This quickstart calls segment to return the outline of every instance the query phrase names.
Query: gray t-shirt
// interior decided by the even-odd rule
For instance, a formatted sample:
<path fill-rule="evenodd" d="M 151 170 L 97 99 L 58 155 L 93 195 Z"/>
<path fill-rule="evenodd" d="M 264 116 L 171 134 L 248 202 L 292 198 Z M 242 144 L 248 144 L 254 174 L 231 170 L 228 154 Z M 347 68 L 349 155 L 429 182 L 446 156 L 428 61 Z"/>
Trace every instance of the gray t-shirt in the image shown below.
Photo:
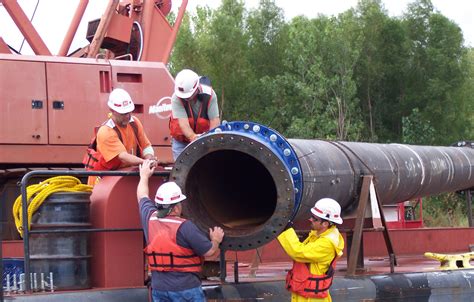
<path fill-rule="evenodd" d="M 172 272 L 164 272 L 152 271 L 152 288 L 155 289 L 165 291 L 180 291 L 201 286 L 201 281 L 198 275 L 194 273 Z M 201 256 L 211 249 L 212 244 L 208 237 L 201 231 L 197 227 L 191 220 L 185 220 L 178 229 L 176 239 L 178 245 L 193 250 L 196 254 Z M 141 220 L 147 244 L 150 242 L 148 236 L 148 225 L 151 215 L 157 210 L 153 201 L 146 197 L 141 199 L 139 204 Z"/>
<path fill-rule="evenodd" d="M 174 93 L 171 100 L 172 112 L 174 118 L 188 118 L 186 111 L 181 101 Z M 208 110 L 208 115 L 209 119 L 211 119 L 219 117 L 219 112 L 218 105 L 217 96 L 214 90 L 208 86 L 202 85 L 201 83 L 202 89 L 211 89 L 212 98 L 211 98 Z M 193 111 L 194 116 L 197 116 L 199 112 L 201 106 L 201 102 L 197 100 L 191 102 L 191 107 Z"/>

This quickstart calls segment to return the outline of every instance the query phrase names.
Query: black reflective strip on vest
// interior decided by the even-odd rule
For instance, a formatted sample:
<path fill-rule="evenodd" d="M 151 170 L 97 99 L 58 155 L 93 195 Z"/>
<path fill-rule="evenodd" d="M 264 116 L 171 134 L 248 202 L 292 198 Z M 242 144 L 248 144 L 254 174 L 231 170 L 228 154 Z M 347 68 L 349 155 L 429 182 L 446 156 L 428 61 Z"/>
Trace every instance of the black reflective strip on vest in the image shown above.
<path fill-rule="evenodd" d="M 145 253 L 146 256 L 152 256 L 153 258 L 154 263 L 150 263 L 148 264 L 152 267 L 159 267 L 163 268 L 167 267 L 171 268 L 175 267 L 177 268 L 194 267 L 201 266 L 201 263 L 195 264 L 184 264 L 182 265 L 174 264 L 174 258 L 184 258 L 182 259 L 198 257 L 198 256 L 194 254 L 192 255 L 173 255 L 173 253 L 157 253 L 153 252 L 151 253 Z M 157 264 L 156 257 L 156 256 L 160 256 L 169 257 L 170 259 L 170 264 Z"/>
<path fill-rule="evenodd" d="M 323 277 L 317 277 L 319 278 L 313 277 L 309 277 L 308 280 L 313 281 L 321 281 L 332 278 L 332 276 L 327 276 Z"/>
<path fill-rule="evenodd" d="M 129 123 L 133 130 L 135 136 L 136 142 L 138 147 L 136 151 L 136 156 L 141 158 L 141 152 L 140 150 L 141 148 L 139 140 L 138 132 L 138 128 L 137 124 L 133 121 L 132 121 Z"/>
<path fill-rule="evenodd" d="M 331 262 L 327 271 L 325 277 L 308 277 L 308 280 L 313 281 L 317 282 L 316 283 L 315 289 L 311 289 L 307 288 L 304 289 L 305 292 L 310 292 L 317 293 L 327 291 L 331 287 L 332 283 L 332 282 L 325 288 L 319 288 L 320 286 L 319 287 L 320 282 L 321 282 L 328 279 L 333 278 L 334 274 L 334 270 L 333 265 L 337 257 L 337 255 L 336 255 Z M 309 271 L 309 266 L 308 269 Z"/>
<path fill-rule="evenodd" d="M 141 147 L 139 143 L 138 131 L 138 127 L 136 123 L 133 121 L 129 122 L 129 123 L 133 130 L 133 132 L 135 136 L 136 142 L 138 147 L 135 154 L 132 154 L 138 156 L 136 157 L 141 157 L 140 147 L 141 149 Z M 116 132 L 119 139 L 122 144 L 123 144 L 123 139 L 120 130 L 116 127 L 118 126 L 114 126 L 112 129 Z"/>
<path fill-rule="evenodd" d="M 205 93 L 198 95 L 198 99 L 199 99 L 201 103 L 201 107 L 199 113 L 199 117 L 204 119 L 209 120 L 208 113 L 209 102 L 212 97 L 212 95 L 204 94 Z"/>
<path fill-rule="evenodd" d="M 192 127 L 193 131 L 196 131 L 197 123 L 198 118 L 202 118 L 208 120 L 209 120 L 208 113 L 209 102 L 212 97 L 212 94 L 208 95 L 204 93 L 199 93 L 197 96 L 198 101 L 200 104 L 200 108 L 199 108 L 197 116 L 194 115 L 194 112 L 191 106 L 190 101 L 186 101 L 180 98 L 179 98 L 185 110 L 188 117 L 188 118 L 192 118 L 194 122 L 194 127 Z"/>
<path fill-rule="evenodd" d="M 332 282 L 325 288 L 320 288 L 320 282 L 321 282 L 327 279 L 332 278 L 332 276 L 325 276 L 327 277 L 315 278 L 308 278 L 308 280 L 313 281 L 317 282 L 316 283 L 315 289 L 305 288 L 304 291 L 307 292 L 317 293 L 327 291 L 331 287 L 332 283 Z"/>

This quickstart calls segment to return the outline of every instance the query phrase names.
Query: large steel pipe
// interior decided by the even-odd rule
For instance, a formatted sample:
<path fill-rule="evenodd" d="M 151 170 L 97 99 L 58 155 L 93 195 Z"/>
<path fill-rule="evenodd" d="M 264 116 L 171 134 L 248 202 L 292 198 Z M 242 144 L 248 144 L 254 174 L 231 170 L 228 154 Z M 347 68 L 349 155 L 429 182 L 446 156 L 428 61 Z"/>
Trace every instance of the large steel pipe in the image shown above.
<path fill-rule="evenodd" d="M 176 161 L 171 178 L 181 186 L 189 198 L 184 204 L 184 213 L 203 229 L 216 225 L 222 226 L 226 233 L 223 248 L 230 250 L 244 250 L 258 247 L 274 239 L 290 220 L 297 222 L 309 218 L 309 210 L 319 198 L 330 197 L 338 200 L 346 214 L 356 208 L 363 175 L 373 175 L 377 192 L 383 204 L 393 204 L 419 197 L 474 187 L 474 151 L 473 147 L 441 147 L 394 144 L 380 144 L 291 139 L 287 140 L 277 132 L 265 126 L 250 122 L 233 122 L 224 124 L 190 144 Z"/>

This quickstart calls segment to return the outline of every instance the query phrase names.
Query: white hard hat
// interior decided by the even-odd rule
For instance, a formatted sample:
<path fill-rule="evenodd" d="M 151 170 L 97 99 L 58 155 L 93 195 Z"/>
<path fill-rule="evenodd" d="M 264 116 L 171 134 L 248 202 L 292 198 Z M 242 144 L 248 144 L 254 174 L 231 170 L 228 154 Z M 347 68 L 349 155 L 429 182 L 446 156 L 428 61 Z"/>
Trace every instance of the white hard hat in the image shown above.
<path fill-rule="evenodd" d="M 182 194 L 182 192 L 179 186 L 174 182 L 166 182 L 159 187 L 156 193 L 155 200 L 157 204 L 165 205 L 169 205 L 177 203 L 182 201 L 182 200 L 186 199 L 186 196 Z"/>
<path fill-rule="evenodd" d="M 115 88 L 110 94 L 109 96 L 108 103 L 107 103 L 109 108 L 114 111 L 119 112 L 117 113 L 123 114 L 132 112 L 135 108 L 134 104 L 128 92 L 123 89 L 119 88 Z"/>
<path fill-rule="evenodd" d="M 329 198 L 322 198 L 316 202 L 313 208 L 311 208 L 311 213 L 315 216 L 333 222 L 337 224 L 342 224 L 343 222 L 341 216 L 341 208 L 338 202 L 333 199 Z"/>
<path fill-rule="evenodd" d="M 186 99 L 192 96 L 198 88 L 199 84 L 199 78 L 198 74 L 193 71 L 189 69 L 184 69 L 178 73 L 175 79 L 175 93 L 179 98 Z"/>

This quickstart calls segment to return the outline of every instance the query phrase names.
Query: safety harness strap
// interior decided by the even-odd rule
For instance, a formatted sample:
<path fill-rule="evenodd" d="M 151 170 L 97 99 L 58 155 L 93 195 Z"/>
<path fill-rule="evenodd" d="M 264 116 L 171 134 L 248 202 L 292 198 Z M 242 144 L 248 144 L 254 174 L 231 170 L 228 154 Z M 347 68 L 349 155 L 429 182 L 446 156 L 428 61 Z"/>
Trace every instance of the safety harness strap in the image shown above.
<path fill-rule="evenodd" d="M 198 256 L 194 254 L 190 255 L 174 255 L 172 252 L 168 253 L 158 253 L 154 252 L 148 253 L 145 252 L 145 255 L 149 257 L 150 256 L 154 257 L 153 258 L 153 262 L 155 263 L 150 263 L 148 264 L 152 267 L 169 268 L 175 268 L 196 267 L 200 267 L 202 263 L 188 264 L 175 264 L 174 259 L 175 258 L 189 259 L 190 258 L 198 257 Z M 156 258 L 158 256 L 165 257 L 169 257 L 170 260 L 170 264 L 158 264 Z"/>

